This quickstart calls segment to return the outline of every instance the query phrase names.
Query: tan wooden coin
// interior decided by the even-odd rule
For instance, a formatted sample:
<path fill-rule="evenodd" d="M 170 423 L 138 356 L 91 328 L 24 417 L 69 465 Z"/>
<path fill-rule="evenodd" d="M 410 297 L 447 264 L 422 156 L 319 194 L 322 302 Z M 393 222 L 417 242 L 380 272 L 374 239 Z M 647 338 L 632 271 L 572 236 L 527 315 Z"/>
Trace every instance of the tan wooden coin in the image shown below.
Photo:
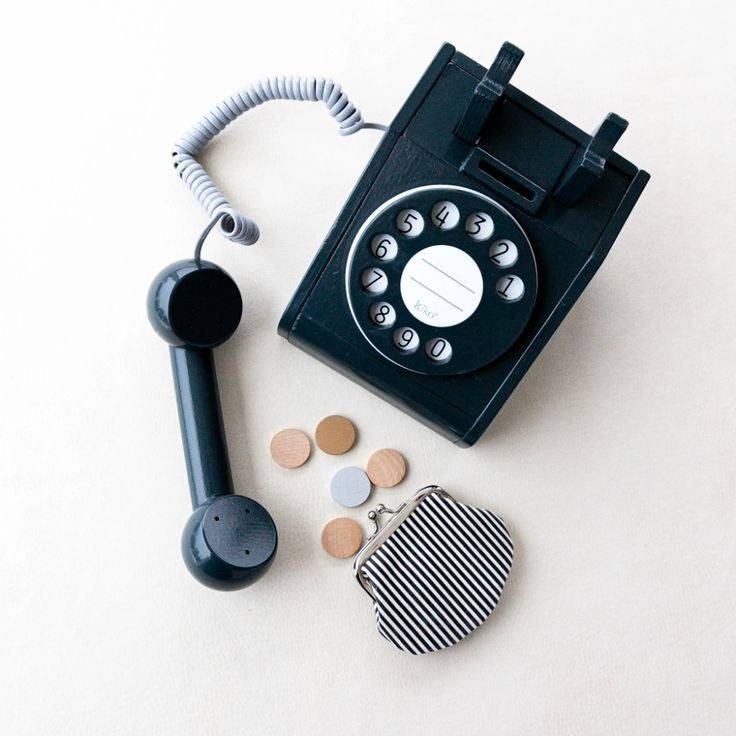
<path fill-rule="evenodd" d="M 355 555 L 361 546 L 363 538 L 362 529 L 354 520 L 344 517 L 332 519 L 324 528 L 321 537 L 321 542 L 324 549 L 331 555 L 338 558 L 345 558 Z"/>
<path fill-rule="evenodd" d="M 339 455 L 344 453 L 351 449 L 354 444 L 356 437 L 356 433 L 354 425 L 347 418 L 337 415 L 332 415 L 323 419 L 318 425 L 315 431 L 315 439 L 318 447 L 328 454 Z"/>
<path fill-rule="evenodd" d="M 272 439 L 270 445 L 270 453 L 275 462 L 286 468 L 295 468 L 304 464 L 309 457 L 311 450 L 311 444 L 309 439 L 305 433 L 296 429 L 285 429 L 278 432 Z"/>
<path fill-rule="evenodd" d="M 370 458 L 367 465 L 367 474 L 372 483 L 377 487 L 388 488 L 395 486 L 403 480 L 406 472 L 406 463 L 404 457 L 396 450 L 386 448 L 375 451 Z"/>

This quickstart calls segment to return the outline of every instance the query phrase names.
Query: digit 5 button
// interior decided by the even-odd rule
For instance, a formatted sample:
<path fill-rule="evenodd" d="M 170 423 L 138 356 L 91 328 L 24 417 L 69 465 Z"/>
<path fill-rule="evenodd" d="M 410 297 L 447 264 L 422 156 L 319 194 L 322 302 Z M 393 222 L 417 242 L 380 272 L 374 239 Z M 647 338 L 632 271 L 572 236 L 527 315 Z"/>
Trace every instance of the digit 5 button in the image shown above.
<path fill-rule="evenodd" d="M 396 219 L 396 228 L 400 234 L 409 237 L 416 237 L 420 235 L 424 228 L 424 221 L 422 216 L 416 209 L 405 209 L 400 211 Z"/>

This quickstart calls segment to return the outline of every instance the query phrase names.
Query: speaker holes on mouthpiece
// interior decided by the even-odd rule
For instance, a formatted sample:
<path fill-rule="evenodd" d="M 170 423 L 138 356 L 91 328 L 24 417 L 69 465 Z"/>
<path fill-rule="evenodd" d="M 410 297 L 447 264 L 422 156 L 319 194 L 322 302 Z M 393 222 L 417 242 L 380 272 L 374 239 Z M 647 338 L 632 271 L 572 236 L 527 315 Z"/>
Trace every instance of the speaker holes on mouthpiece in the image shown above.
<path fill-rule="evenodd" d="M 250 554 L 250 550 L 248 549 L 246 549 L 245 552 L 246 555 L 249 555 Z"/>
<path fill-rule="evenodd" d="M 220 519 L 220 517 L 219 516 L 215 516 L 214 519 L 215 521 L 219 521 Z"/>

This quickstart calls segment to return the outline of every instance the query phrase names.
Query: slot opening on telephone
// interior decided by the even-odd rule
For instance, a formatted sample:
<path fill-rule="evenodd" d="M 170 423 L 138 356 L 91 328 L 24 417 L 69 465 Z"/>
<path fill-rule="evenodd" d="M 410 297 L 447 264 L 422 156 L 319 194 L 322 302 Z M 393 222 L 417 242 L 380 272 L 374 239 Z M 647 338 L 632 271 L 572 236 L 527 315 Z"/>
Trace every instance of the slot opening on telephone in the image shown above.
<path fill-rule="evenodd" d="M 484 173 L 492 177 L 505 186 L 529 202 L 533 202 L 536 196 L 536 193 L 513 178 L 501 170 L 485 159 L 479 159 L 477 162 L 478 168 Z"/>

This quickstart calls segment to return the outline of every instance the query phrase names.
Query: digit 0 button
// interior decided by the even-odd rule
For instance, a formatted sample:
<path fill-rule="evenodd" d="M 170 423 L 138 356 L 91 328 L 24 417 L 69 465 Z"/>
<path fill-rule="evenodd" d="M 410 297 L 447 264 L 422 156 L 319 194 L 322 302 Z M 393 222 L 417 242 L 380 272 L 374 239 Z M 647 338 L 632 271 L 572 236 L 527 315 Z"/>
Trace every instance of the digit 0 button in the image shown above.
<path fill-rule="evenodd" d="M 270 453 L 275 462 L 285 468 L 295 468 L 303 465 L 310 456 L 311 448 L 310 440 L 304 432 L 296 429 L 285 429 L 278 432 L 272 439 L 270 445 Z"/>
<path fill-rule="evenodd" d="M 433 338 L 426 343 L 425 350 L 426 356 L 431 360 L 438 363 L 445 363 L 449 361 L 452 356 L 452 346 L 445 338 L 437 337 L 438 338 Z"/>
<path fill-rule="evenodd" d="M 367 465 L 367 474 L 370 480 L 376 487 L 389 488 L 396 486 L 403 480 L 406 472 L 406 463 L 404 458 L 398 451 L 386 448 L 376 451 L 370 458 Z"/>
<path fill-rule="evenodd" d="M 337 415 L 332 415 L 323 419 L 317 426 L 315 433 L 315 439 L 318 447 L 328 454 L 337 455 L 343 454 L 352 448 L 355 442 L 356 436 L 356 431 L 354 425 L 347 418 Z"/>
<path fill-rule="evenodd" d="M 343 559 L 354 555 L 361 548 L 363 536 L 361 527 L 353 520 L 345 517 L 332 519 L 324 528 L 321 535 L 321 543 L 326 552 L 334 557 Z"/>
<path fill-rule="evenodd" d="M 338 471 L 333 477 L 330 483 L 330 489 L 333 499 L 342 506 L 352 508 L 362 505 L 369 497 L 371 490 L 371 482 L 364 471 L 356 467 L 345 467 Z"/>

